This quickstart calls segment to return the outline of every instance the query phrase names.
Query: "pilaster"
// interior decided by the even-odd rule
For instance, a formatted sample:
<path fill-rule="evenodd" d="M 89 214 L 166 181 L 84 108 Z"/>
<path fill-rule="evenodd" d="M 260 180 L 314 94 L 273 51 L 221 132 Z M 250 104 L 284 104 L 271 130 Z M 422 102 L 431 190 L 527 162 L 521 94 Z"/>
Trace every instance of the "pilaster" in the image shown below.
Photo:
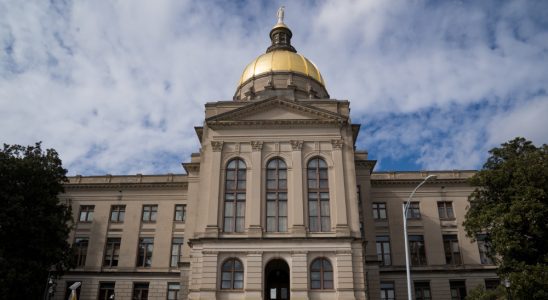
<path fill-rule="evenodd" d="M 252 148 L 251 159 L 251 174 L 248 170 L 248 181 L 247 186 L 248 194 L 246 198 L 246 214 L 248 235 L 251 237 L 262 236 L 261 219 L 261 202 L 261 185 L 262 187 L 261 179 L 262 153 L 263 141 L 252 141 L 251 144 Z"/>
<path fill-rule="evenodd" d="M 292 148 L 292 178 L 291 182 L 292 188 L 288 189 L 291 193 L 289 199 L 291 203 L 291 213 L 290 226 L 292 234 L 296 237 L 302 237 L 306 235 L 306 232 L 304 220 L 304 213 L 303 182 L 302 150 L 303 141 L 297 140 L 292 140 L 290 141 Z"/>
<path fill-rule="evenodd" d="M 334 204 L 330 206 L 335 210 L 336 231 L 338 236 L 346 236 L 350 235 L 350 230 L 348 225 L 347 212 L 347 202 L 345 188 L 344 163 L 343 161 L 342 150 L 345 142 L 341 139 L 336 139 L 331 141 L 332 145 L 332 155 L 335 175 L 333 179 L 334 183 L 335 192 Z"/>
<path fill-rule="evenodd" d="M 210 174 L 210 183 L 211 185 L 209 198 L 205 200 L 209 201 L 208 210 L 208 214 L 207 225 L 205 231 L 206 237 L 217 237 L 219 233 L 218 219 L 219 209 L 219 199 L 220 189 L 221 185 L 219 184 L 221 176 L 221 168 L 222 170 L 221 161 L 223 142 L 221 141 L 212 141 L 211 143 L 212 153 L 211 151 L 212 159 Z"/>

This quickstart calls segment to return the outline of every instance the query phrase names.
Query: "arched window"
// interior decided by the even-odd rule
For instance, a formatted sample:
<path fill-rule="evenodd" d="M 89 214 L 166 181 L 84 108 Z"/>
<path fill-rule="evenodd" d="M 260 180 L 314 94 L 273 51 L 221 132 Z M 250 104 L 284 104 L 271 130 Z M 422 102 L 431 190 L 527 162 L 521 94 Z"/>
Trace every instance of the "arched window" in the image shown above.
<path fill-rule="evenodd" d="M 239 159 L 234 159 L 229 162 L 226 169 L 224 199 L 224 223 L 223 230 L 226 232 L 244 232 L 245 211 L 246 189 L 246 166 L 243 160 Z"/>
<path fill-rule="evenodd" d="M 307 169 L 308 187 L 308 201 L 309 223 L 309 230 L 312 232 L 326 232 L 331 230 L 328 179 L 328 171 L 326 162 L 320 158 L 313 158 L 308 163 Z"/>
<path fill-rule="evenodd" d="M 233 258 L 228 258 L 223 264 L 221 268 L 221 289 L 243 289 L 243 280 L 244 276 L 243 265 L 239 259 Z"/>
<path fill-rule="evenodd" d="M 333 271 L 332 266 L 328 259 L 324 258 L 316 258 L 312 263 L 310 267 L 310 283 L 312 289 L 333 289 Z"/>
<path fill-rule="evenodd" d="M 287 168 L 285 162 L 278 158 L 274 158 L 267 163 L 266 186 L 266 210 L 267 232 L 283 232 L 287 231 Z"/>

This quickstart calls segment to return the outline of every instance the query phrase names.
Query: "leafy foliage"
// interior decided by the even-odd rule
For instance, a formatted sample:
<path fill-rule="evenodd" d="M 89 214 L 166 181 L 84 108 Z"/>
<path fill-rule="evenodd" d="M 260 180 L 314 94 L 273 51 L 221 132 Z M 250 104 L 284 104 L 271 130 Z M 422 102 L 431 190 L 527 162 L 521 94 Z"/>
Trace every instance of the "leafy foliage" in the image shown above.
<path fill-rule="evenodd" d="M 57 196 L 64 191 L 62 183 L 67 181 L 66 175 L 67 170 L 62 167 L 62 163 L 56 151 L 52 149 L 42 150 L 39 142 L 33 146 L 5 145 L 0 151 L 0 219 L 0 276 L 0 298 L 7 299 L 40 299 L 45 288 L 48 274 L 52 267 L 58 271 L 62 271 L 69 263 L 71 251 L 67 240 L 70 230 L 69 223 L 72 219 L 70 207 L 60 203 Z"/>
<path fill-rule="evenodd" d="M 464 225 L 468 235 L 476 239 L 481 233 L 486 233 L 491 256 L 497 264 L 500 278 L 509 278 L 511 285 L 510 291 L 517 299 L 548 299 L 548 144 L 538 148 L 524 138 L 516 138 L 490 151 L 490 156 L 482 169 L 471 180 L 471 184 L 477 187 L 470 197 L 470 208 L 467 213 Z"/>
<path fill-rule="evenodd" d="M 507 293 L 502 285 L 499 285 L 496 289 L 492 290 L 486 290 L 483 285 L 479 285 L 479 286 L 469 291 L 469 292 L 465 299 L 468 300 L 498 300 L 507 299 Z"/>

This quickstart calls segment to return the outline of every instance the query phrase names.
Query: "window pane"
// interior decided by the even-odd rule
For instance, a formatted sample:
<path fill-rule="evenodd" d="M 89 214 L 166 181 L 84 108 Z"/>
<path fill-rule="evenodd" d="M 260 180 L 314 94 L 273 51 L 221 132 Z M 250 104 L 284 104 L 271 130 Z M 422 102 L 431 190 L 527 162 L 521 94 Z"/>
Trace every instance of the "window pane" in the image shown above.
<path fill-rule="evenodd" d="M 319 231 L 318 217 L 310 217 L 309 220 L 310 231 L 315 232 Z"/>
<path fill-rule="evenodd" d="M 241 217 L 245 216 L 245 202 L 237 202 L 237 209 L 236 216 Z"/>
<path fill-rule="evenodd" d="M 287 218 L 285 217 L 279 217 L 279 230 L 280 232 L 284 232 L 287 231 Z"/>
<path fill-rule="evenodd" d="M 224 231 L 229 232 L 233 232 L 234 230 L 234 221 L 232 217 L 225 217 L 224 224 Z"/>
<path fill-rule="evenodd" d="M 234 216 L 234 203 L 232 202 L 225 202 L 225 211 L 224 213 L 225 217 L 229 217 Z"/>
<path fill-rule="evenodd" d="M 276 231 L 276 221 L 275 217 L 267 217 L 267 231 L 272 232 Z"/>
<path fill-rule="evenodd" d="M 311 272 L 311 280 L 320 280 L 321 278 L 320 272 Z"/>
<path fill-rule="evenodd" d="M 234 284 L 234 288 L 237 289 L 242 289 L 243 287 L 243 281 L 235 281 Z"/>
<path fill-rule="evenodd" d="M 244 222 L 244 218 L 242 217 L 237 217 L 236 220 L 236 232 L 243 232 L 244 230 L 245 223 Z"/>
<path fill-rule="evenodd" d="M 243 281 L 243 272 L 235 272 L 234 275 L 235 280 L 239 281 Z"/>
<path fill-rule="evenodd" d="M 276 216 L 276 202 L 274 201 L 267 201 L 267 216 Z"/>
<path fill-rule="evenodd" d="M 310 201 L 308 202 L 309 206 L 309 216 L 318 216 L 318 208 L 317 210 L 318 203 L 315 201 Z"/>
<path fill-rule="evenodd" d="M 321 216 L 329 216 L 330 214 L 329 205 L 329 201 L 321 201 L 321 213 L 320 211 Z"/>
<path fill-rule="evenodd" d="M 281 216 L 286 216 L 287 214 L 287 202 L 285 201 L 279 201 L 278 204 L 279 204 L 278 215 Z"/>
<path fill-rule="evenodd" d="M 330 219 L 329 217 L 321 217 L 321 231 L 326 232 L 326 231 L 330 231 L 331 228 Z"/>

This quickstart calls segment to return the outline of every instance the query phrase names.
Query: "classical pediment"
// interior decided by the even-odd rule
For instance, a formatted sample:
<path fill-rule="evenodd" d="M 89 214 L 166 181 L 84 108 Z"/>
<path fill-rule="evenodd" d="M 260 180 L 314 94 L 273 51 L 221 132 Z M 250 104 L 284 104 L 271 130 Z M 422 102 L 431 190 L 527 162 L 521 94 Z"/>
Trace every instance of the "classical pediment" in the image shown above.
<path fill-rule="evenodd" d="M 234 110 L 217 115 L 206 119 L 206 123 L 211 127 L 262 125 L 274 125 L 278 126 L 289 125 L 318 125 L 343 124 L 347 122 L 348 118 L 342 115 L 298 102 L 279 98 L 272 98 L 261 101 L 250 103 L 247 105 Z"/>

